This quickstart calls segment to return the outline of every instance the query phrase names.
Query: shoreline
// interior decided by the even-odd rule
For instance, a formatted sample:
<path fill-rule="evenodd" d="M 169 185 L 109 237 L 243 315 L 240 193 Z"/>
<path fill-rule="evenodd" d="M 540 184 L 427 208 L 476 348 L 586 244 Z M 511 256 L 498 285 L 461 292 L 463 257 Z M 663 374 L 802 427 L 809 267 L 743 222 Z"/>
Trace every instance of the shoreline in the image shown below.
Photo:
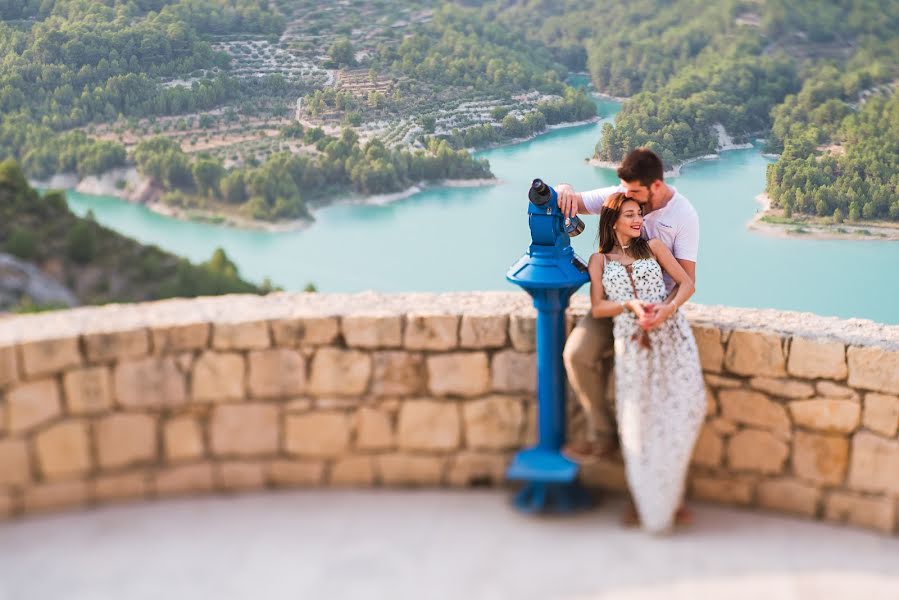
<path fill-rule="evenodd" d="M 866 222 L 862 221 L 852 224 L 843 223 L 837 224 L 818 223 L 797 218 L 795 223 L 773 223 L 762 221 L 767 216 L 783 218 L 782 210 L 771 208 L 770 198 L 765 191 L 755 197 L 755 201 L 761 205 L 761 209 L 752 218 L 747 224 L 746 228 L 753 232 L 771 237 L 795 239 L 826 240 L 881 241 L 899 241 L 899 225 L 894 227 L 875 222 Z"/>
<path fill-rule="evenodd" d="M 316 208 L 324 208 L 331 205 L 342 204 L 384 206 L 410 197 L 416 194 L 430 189 L 444 187 L 452 188 L 481 187 L 502 184 L 501 180 L 497 178 L 481 178 L 479 179 L 447 179 L 430 182 L 419 182 L 401 191 L 367 196 L 352 193 L 339 196 L 328 204 Z"/>
<path fill-rule="evenodd" d="M 679 163 L 663 173 L 663 177 L 668 178 L 677 177 L 681 175 L 681 170 L 686 166 L 699 161 L 708 160 L 716 160 L 720 158 L 719 154 L 710 154 L 691 158 Z M 616 169 L 620 166 L 620 162 L 608 161 L 602 160 L 595 158 L 586 159 L 588 165 L 600 168 Z M 733 150 L 743 148 L 726 148 L 721 151 Z"/>
<path fill-rule="evenodd" d="M 718 141 L 715 153 L 703 155 L 686 159 L 676 164 L 668 170 L 664 171 L 663 177 L 679 177 L 683 168 L 695 162 L 706 160 L 716 160 L 720 158 L 720 153 L 733 150 L 741 150 L 754 148 L 753 143 L 735 143 L 731 137 L 720 123 L 716 123 L 713 127 L 717 136 Z M 621 164 L 617 162 L 603 160 L 593 157 L 586 161 L 589 165 L 600 168 L 617 169 Z"/>
<path fill-rule="evenodd" d="M 351 193 L 340 196 L 326 205 L 315 207 L 310 218 L 304 218 L 273 222 L 258 220 L 229 213 L 199 208 L 170 206 L 161 201 L 163 190 L 138 173 L 135 167 L 113 169 L 101 175 L 93 175 L 80 179 L 73 173 L 57 174 L 45 180 L 29 180 L 29 184 L 36 189 L 73 191 L 87 195 L 112 197 L 134 204 L 138 204 L 159 215 L 184 221 L 205 223 L 218 226 L 277 233 L 303 230 L 314 222 L 315 210 L 336 204 L 366 204 L 376 206 L 383 206 L 412 196 L 427 189 L 443 187 L 454 188 L 497 185 L 503 182 L 496 178 L 460 179 L 445 179 L 432 182 L 420 182 L 398 192 L 365 196 Z M 121 181 L 125 181 L 125 186 L 120 188 L 116 185 Z"/>
<path fill-rule="evenodd" d="M 481 147 L 474 148 L 472 147 L 464 149 L 471 154 L 530 141 L 551 131 L 561 129 L 591 124 L 601 121 L 603 117 L 598 115 L 584 120 L 558 123 L 553 125 L 547 125 L 544 130 L 525 137 L 506 140 Z"/>

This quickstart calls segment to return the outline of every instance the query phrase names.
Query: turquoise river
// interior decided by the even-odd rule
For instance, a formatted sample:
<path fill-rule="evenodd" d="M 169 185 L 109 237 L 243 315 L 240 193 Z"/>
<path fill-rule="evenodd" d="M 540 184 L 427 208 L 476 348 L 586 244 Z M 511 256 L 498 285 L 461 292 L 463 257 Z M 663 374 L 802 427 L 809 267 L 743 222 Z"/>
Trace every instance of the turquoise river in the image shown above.
<path fill-rule="evenodd" d="M 504 280 L 505 271 L 527 248 L 526 192 L 531 179 L 538 176 L 550 182 L 570 182 L 579 190 L 617 183 L 614 170 L 592 167 L 585 163 L 599 137 L 602 123 L 612 117 L 620 105 L 601 101 L 597 103 L 604 121 L 553 130 L 528 141 L 477 153 L 489 161 L 499 183 L 481 187 L 433 187 L 398 201 L 380 205 L 338 204 L 316 211 L 314 225 L 288 233 L 245 230 L 163 217 L 141 206 L 111 198 L 69 193 L 70 206 L 81 215 L 91 208 L 99 222 L 145 243 L 151 243 L 195 261 L 207 260 L 217 246 L 222 246 L 246 278 L 259 282 L 265 277 L 288 290 L 299 290 L 312 281 L 321 292 L 507 290 L 515 288 Z M 899 323 L 899 243 L 880 241 L 822 240 L 771 237 L 748 231 L 746 225 L 760 207 L 753 199 L 764 189 L 767 160 L 758 149 L 726 151 L 717 159 L 690 164 L 671 183 L 692 201 L 701 218 L 701 239 L 695 302 L 747 307 L 768 307 L 844 317 L 858 317 L 886 323 Z M 596 246 L 596 218 L 587 216 L 587 231 L 572 241 L 578 253 L 586 259 Z"/>

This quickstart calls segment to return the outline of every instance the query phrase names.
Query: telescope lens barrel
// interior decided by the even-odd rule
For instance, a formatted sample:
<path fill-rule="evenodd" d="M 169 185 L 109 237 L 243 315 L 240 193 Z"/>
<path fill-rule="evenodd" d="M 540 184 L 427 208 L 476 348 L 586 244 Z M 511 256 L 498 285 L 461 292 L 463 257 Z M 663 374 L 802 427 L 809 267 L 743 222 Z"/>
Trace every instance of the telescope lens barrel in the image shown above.
<path fill-rule="evenodd" d="M 528 193 L 528 197 L 531 202 L 537 206 L 541 206 L 545 204 L 549 201 L 552 195 L 551 188 L 544 182 L 540 179 L 534 179 Z"/>

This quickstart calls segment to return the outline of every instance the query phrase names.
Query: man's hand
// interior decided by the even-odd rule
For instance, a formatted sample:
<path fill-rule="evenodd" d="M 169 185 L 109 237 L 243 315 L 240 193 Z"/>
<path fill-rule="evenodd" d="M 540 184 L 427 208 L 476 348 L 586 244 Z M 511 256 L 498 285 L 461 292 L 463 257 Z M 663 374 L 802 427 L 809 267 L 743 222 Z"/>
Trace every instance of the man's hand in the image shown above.
<path fill-rule="evenodd" d="M 563 215 L 567 217 L 572 217 L 578 214 L 578 199 L 577 194 L 571 186 L 563 183 L 564 184 L 558 184 L 554 189 L 556 190 L 558 199 L 558 205 Z"/>
<path fill-rule="evenodd" d="M 646 331 L 653 329 L 661 324 L 669 318 L 674 315 L 677 309 L 675 305 L 670 303 L 661 304 L 655 305 L 653 311 L 647 314 L 646 318 L 641 320 L 640 324 Z"/>

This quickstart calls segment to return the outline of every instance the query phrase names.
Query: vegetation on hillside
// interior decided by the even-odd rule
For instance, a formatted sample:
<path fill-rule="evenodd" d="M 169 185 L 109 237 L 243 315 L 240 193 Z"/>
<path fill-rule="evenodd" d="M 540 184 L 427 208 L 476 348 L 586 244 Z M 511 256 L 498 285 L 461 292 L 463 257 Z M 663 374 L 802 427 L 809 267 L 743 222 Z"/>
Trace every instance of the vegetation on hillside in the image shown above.
<path fill-rule="evenodd" d="M 42 0 L 0 4 L 0 158 L 15 158 L 29 177 L 39 179 L 67 171 L 84 177 L 134 163 L 164 191 L 164 200 L 176 206 L 236 210 L 252 218 L 269 220 L 309 217 L 308 198 L 326 199 L 348 191 L 366 194 L 397 191 L 419 181 L 490 177 L 489 166 L 470 157 L 464 149 L 537 133 L 550 124 L 593 117 L 595 106 L 562 82 L 568 70 L 545 49 L 480 18 L 479 9 L 429 0 L 414 0 L 398 8 L 381 3 L 323 6 L 308 1 L 232 0 Z M 298 98 L 311 120 L 354 128 L 367 122 L 412 122 L 401 138 L 347 131 L 288 122 Z M 507 106 L 501 116 L 483 121 L 475 113 L 459 110 L 460 118 L 445 116 L 469 98 Z M 281 135 L 247 133 L 254 120 L 280 123 Z M 235 140 L 228 148 L 204 142 L 216 128 Z M 323 49 L 307 43 L 314 38 L 325 44 L 328 59 L 318 64 Z"/>
<path fill-rule="evenodd" d="M 774 206 L 792 212 L 846 219 L 898 218 L 896 176 L 895 86 L 899 78 L 899 4 L 874 0 L 830 0 L 819 2 L 796 0 L 728 0 L 712 3 L 701 0 L 636 0 L 623 4 L 599 0 L 530 1 L 497 2 L 485 6 L 485 16 L 498 18 L 511 30 L 530 33 L 552 47 L 571 68 L 588 69 L 595 86 L 604 93 L 629 97 L 613 124 L 606 125 L 596 151 L 599 158 L 616 161 L 636 145 L 656 149 L 668 165 L 716 151 L 718 141 L 715 126 L 721 124 L 738 143 L 764 136 L 769 150 L 782 154 L 770 169 L 767 186 Z"/>
<path fill-rule="evenodd" d="M 216 250 L 209 262 L 196 265 L 153 246 L 144 245 L 100 225 L 90 217 L 80 218 L 71 212 L 62 193 L 53 191 L 41 195 L 29 186 L 21 169 L 12 159 L 0 162 L 0 249 L 42 267 L 44 271 L 59 274 L 60 282 L 71 290 L 85 304 L 149 300 L 178 296 L 188 297 L 229 293 L 263 293 L 267 290 L 242 280 L 235 266 L 221 249 Z"/>

